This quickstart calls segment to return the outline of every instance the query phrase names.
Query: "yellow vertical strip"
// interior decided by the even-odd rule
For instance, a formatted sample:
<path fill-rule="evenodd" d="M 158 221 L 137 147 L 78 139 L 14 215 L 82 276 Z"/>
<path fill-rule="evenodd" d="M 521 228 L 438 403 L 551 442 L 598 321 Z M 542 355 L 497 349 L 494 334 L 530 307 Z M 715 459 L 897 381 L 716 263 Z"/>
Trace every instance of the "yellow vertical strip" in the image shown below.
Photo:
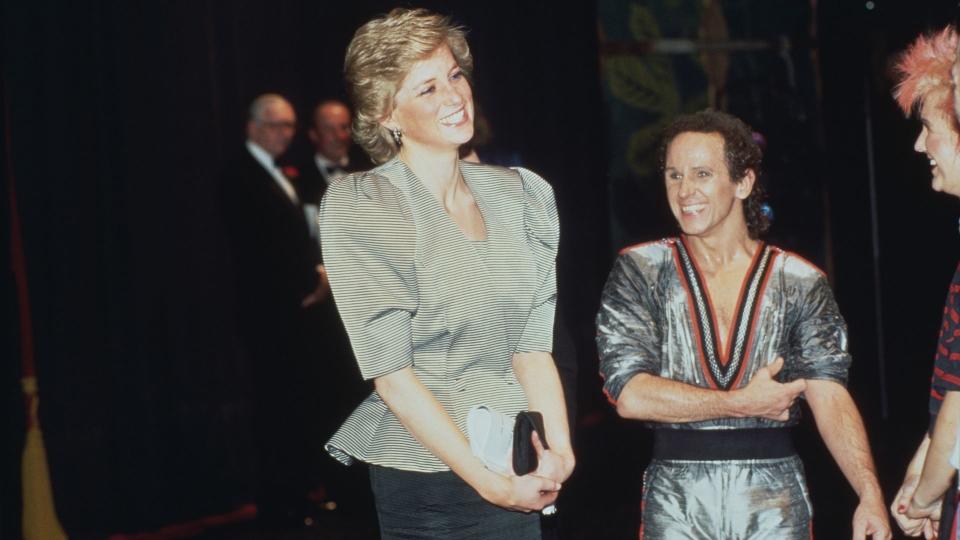
<path fill-rule="evenodd" d="M 36 377 L 26 377 L 21 380 L 22 388 L 26 398 L 29 417 L 25 446 L 22 458 L 22 493 L 23 499 L 22 530 L 23 540 L 65 540 L 67 537 L 56 515 L 45 448 L 39 422 L 38 411 L 39 396 Z"/>

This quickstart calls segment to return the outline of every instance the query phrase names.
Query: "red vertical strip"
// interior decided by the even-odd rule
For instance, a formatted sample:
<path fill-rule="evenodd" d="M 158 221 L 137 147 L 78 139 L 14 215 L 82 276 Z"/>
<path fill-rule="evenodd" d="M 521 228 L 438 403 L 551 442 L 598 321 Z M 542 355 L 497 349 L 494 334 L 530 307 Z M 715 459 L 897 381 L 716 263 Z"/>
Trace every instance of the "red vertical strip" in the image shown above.
<path fill-rule="evenodd" d="M 640 526 L 638 532 L 638 540 L 644 540 L 644 527 L 643 514 L 645 501 L 645 497 L 642 497 L 640 507 L 640 515 L 641 519 Z M 644 485 L 643 490 L 645 493 L 646 489 L 646 485 Z"/>
<path fill-rule="evenodd" d="M 19 310 L 22 377 L 33 377 L 35 373 L 33 333 L 28 288 L 25 256 L 23 246 L 21 225 L 18 211 L 13 164 L 13 158 L 11 136 L 9 102 L 4 84 L 3 90 L 4 146 L 9 205 L 10 254 L 12 271 L 14 275 Z M 28 422 L 31 422 L 29 415 L 30 408 L 27 406 Z"/>

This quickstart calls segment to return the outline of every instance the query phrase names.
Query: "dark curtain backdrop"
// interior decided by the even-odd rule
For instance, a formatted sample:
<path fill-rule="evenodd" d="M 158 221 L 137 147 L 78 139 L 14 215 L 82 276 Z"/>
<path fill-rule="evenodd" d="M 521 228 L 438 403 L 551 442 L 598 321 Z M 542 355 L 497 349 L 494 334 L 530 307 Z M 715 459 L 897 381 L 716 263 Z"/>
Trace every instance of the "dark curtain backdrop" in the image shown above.
<path fill-rule="evenodd" d="M 342 94 L 342 60 L 346 44 L 358 24 L 394 6 L 387 2 L 245 1 L 103 2 L 20 2 L 3 4 L 2 76 L 9 106 L 4 114 L 22 218 L 31 291 L 41 397 L 41 413 L 59 515 L 69 534 L 135 531 L 229 510 L 249 500 L 251 456 L 246 367 L 233 324 L 231 279 L 213 185 L 223 158 L 241 145 L 247 105 L 257 94 L 273 90 L 289 97 L 304 120 L 316 99 Z M 494 145 L 518 153 L 525 165 L 542 174 L 555 185 L 564 221 L 563 298 L 578 348 L 590 348 L 591 320 L 607 261 L 600 217 L 603 202 L 602 131 L 594 107 L 599 97 L 593 8 L 590 2 L 560 9 L 552 2 L 424 2 L 468 26 L 476 61 L 476 94 L 494 129 Z M 20 399 L 13 372 L 11 386 L 5 395 Z"/>
<path fill-rule="evenodd" d="M 0 231 L 0 269 L 0 321 L 6 322 L 0 326 L 0 356 L 3 360 L 0 369 L 0 433 L 4 434 L 0 448 L 0 486 L 19 486 L 21 474 L 21 457 L 25 440 L 26 421 L 24 401 L 20 383 L 22 373 L 18 303 L 12 256 L 11 208 L 9 164 L 9 138 L 4 134 L 0 148 L 0 169 L 5 180 L 0 191 Z M 0 538 L 19 538 L 21 534 L 21 492 L 17 489 L 6 488 L 0 494 Z M 4 84 L 0 84 L 0 114 L 5 118 L 9 105 Z M 5 14 L 0 5 L 0 19 Z M 1 125 L 0 133 L 5 133 Z"/>
<path fill-rule="evenodd" d="M 892 55 L 901 51 L 922 32 L 942 29 L 959 15 L 956 2 L 887 2 L 869 11 L 859 2 L 824 2 L 819 6 L 819 59 L 823 75 L 823 110 L 826 159 L 823 169 L 830 196 L 836 271 L 834 282 L 838 300 L 850 328 L 850 345 L 856 359 L 851 375 L 851 388 L 870 426 L 876 457 L 888 500 L 897 492 L 907 464 L 928 425 L 927 406 L 933 357 L 948 286 L 960 253 L 957 219 L 960 213 L 956 198 L 931 190 L 928 158 L 912 151 L 921 126 L 917 117 L 906 119 L 891 98 Z M 874 164 L 878 214 L 879 249 L 876 260 L 872 250 L 868 161 Z M 882 344 L 885 362 L 888 416 L 882 419 L 876 359 Z M 880 269 L 881 303 L 874 301 L 874 269 Z M 875 322 L 880 309 L 882 333 Z"/>

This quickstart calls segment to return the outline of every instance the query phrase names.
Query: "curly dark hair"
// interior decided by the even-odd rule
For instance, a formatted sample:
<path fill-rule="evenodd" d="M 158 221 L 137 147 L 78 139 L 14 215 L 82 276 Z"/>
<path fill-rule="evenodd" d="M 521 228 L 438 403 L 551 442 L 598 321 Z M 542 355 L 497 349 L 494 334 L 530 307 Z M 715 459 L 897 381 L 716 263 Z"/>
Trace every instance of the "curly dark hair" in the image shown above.
<path fill-rule="evenodd" d="M 761 149 L 753 137 L 753 130 L 741 120 L 729 114 L 710 109 L 691 114 L 679 116 L 666 127 L 662 138 L 658 156 L 660 172 L 664 173 L 667 150 L 674 139 L 682 133 L 689 132 L 710 134 L 715 133 L 720 135 L 724 142 L 724 157 L 731 179 L 735 182 L 741 181 L 750 169 L 754 172 L 756 179 L 751 193 L 744 202 L 744 212 L 750 238 L 756 239 L 770 228 L 770 220 L 761 207 L 766 199 L 766 191 L 760 180 L 760 170 L 763 154 Z"/>

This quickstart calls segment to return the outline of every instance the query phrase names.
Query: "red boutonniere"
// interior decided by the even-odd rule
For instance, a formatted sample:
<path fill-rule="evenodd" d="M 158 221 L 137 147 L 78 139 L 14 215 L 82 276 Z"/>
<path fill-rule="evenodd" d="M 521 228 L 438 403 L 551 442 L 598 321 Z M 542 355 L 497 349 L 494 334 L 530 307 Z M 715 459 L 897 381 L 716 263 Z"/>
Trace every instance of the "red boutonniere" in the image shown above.
<path fill-rule="evenodd" d="M 281 167 L 281 172 L 288 178 L 292 180 L 296 180 L 299 176 L 299 172 L 297 168 L 291 165 Z"/>

